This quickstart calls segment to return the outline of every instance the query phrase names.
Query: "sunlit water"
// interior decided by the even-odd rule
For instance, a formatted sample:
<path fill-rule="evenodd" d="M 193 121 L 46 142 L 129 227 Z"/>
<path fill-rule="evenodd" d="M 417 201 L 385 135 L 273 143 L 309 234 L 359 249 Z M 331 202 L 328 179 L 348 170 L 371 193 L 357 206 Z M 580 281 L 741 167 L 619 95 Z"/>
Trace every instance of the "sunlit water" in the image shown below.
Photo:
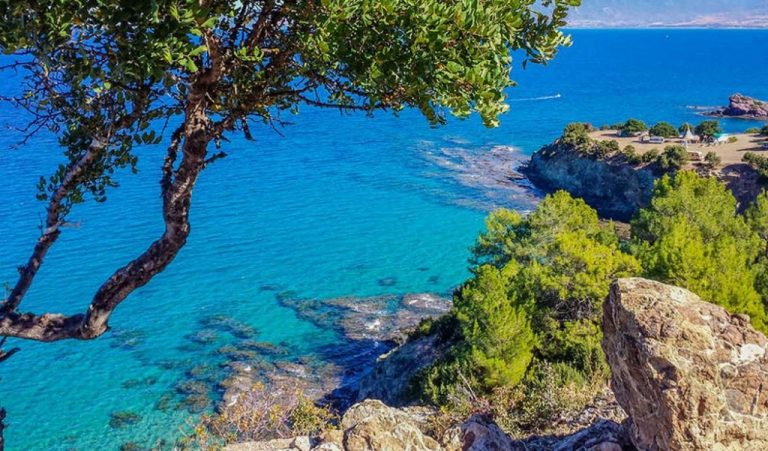
<path fill-rule="evenodd" d="M 396 118 L 382 112 L 373 119 L 305 108 L 280 135 L 267 128 L 258 130 L 256 143 L 236 137 L 226 145 L 229 156 L 208 168 L 195 189 L 190 240 L 170 268 L 132 295 L 111 319 L 112 331 L 96 341 L 46 344 L 12 341 L 23 350 L 0 366 L 0 403 L 8 409 L 7 447 L 12 450 L 115 449 L 129 441 L 147 447 L 172 442 L 193 418 L 179 403 L 173 387 L 196 365 L 223 361 L 214 350 L 235 338 L 219 330 L 216 344 L 202 347 L 185 337 L 201 330 L 204 319 L 221 313 L 256 329 L 258 341 L 285 342 L 294 356 L 308 354 L 342 339 L 337 333 L 307 323 L 275 300 L 278 294 L 304 298 L 433 292 L 446 295 L 467 276 L 468 249 L 482 225 L 485 213 L 496 205 L 529 210 L 532 197 L 514 183 L 488 176 L 490 164 L 510 165 L 555 138 L 566 123 L 576 120 L 610 124 L 630 116 L 676 123 L 699 120 L 691 106 L 722 105 L 733 91 L 768 99 L 768 31 L 675 31 L 574 31 L 575 44 L 547 67 L 533 67 L 514 73 L 520 87 L 510 90 L 511 110 L 498 130 L 485 130 L 477 120 L 453 121 L 444 128 L 431 129 L 417 113 L 408 110 Z M 81 226 L 66 230 L 51 252 L 22 308 L 28 311 L 82 312 L 98 286 L 120 265 L 139 254 L 162 230 L 158 181 L 163 148 L 141 148 L 140 174 L 121 176 L 122 187 L 109 193 L 109 203 L 78 206 L 71 218 Z M 37 235 L 43 205 L 34 199 L 36 180 L 60 162 L 59 151 L 49 136 L 41 135 L 19 149 L 10 148 L 21 136 L 9 130 L 0 135 L 0 238 L 0 281 L 14 282 L 15 267 L 25 261 Z M 135 424 L 113 429 L 109 413 L 129 410 L 142 418 Z M 15 124 L 19 114 L 2 104 L 0 124 Z M 756 123 L 727 120 L 726 129 L 738 132 Z M 0 81 L 3 90 L 12 91 L 18 80 L 10 77 Z"/>

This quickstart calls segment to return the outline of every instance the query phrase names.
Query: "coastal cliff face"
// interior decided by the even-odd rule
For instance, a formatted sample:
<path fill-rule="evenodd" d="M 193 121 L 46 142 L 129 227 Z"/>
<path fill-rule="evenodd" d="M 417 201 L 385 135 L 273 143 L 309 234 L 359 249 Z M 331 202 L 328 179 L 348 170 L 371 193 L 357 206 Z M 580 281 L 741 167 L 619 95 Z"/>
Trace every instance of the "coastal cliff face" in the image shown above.
<path fill-rule="evenodd" d="M 545 191 L 552 192 L 559 190 L 566 190 L 575 197 L 583 198 L 589 205 L 596 209 L 601 217 L 627 221 L 642 207 L 650 201 L 656 176 L 650 168 L 637 168 L 630 165 L 621 157 L 602 159 L 584 155 L 564 145 L 553 144 L 538 151 L 534 154 L 524 172 L 534 185 Z"/>

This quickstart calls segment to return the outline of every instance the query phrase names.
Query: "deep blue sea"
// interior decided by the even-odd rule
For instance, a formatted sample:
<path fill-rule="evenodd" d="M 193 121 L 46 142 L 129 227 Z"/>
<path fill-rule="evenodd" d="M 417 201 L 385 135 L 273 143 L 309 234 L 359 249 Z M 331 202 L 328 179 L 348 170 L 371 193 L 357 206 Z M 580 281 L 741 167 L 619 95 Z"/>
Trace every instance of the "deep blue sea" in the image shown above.
<path fill-rule="evenodd" d="M 519 86 L 508 91 L 511 108 L 498 129 L 484 129 L 476 118 L 433 129 L 413 110 L 395 116 L 379 112 L 373 118 L 305 107 L 280 134 L 268 128 L 255 130 L 255 143 L 235 137 L 225 146 L 229 156 L 207 168 L 194 192 L 191 239 L 170 268 L 132 295 L 111 318 L 112 331 L 96 341 L 45 344 L 8 340 L 23 350 L 0 366 L 0 404 L 8 410 L 7 446 L 9 450 L 115 450 L 129 440 L 150 448 L 164 439 L 171 443 L 194 419 L 187 411 L 158 405 L 193 366 L 216 358 L 208 348 L 195 348 L 185 336 L 200 331 L 202 318 L 223 314 L 258 330 L 257 340 L 289 344 L 296 353 L 308 353 L 341 340 L 338 334 L 297 318 L 296 312 L 277 303 L 277 292 L 308 299 L 414 293 L 446 294 L 467 277 L 468 249 L 482 227 L 485 214 L 496 205 L 525 210 L 532 207 L 531 197 L 517 189 L 485 183 L 478 171 L 466 170 L 492 152 L 517 152 L 526 156 L 555 138 L 569 121 L 612 123 L 631 117 L 677 123 L 700 120 L 692 106 L 721 106 L 734 91 L 768 99 L 768 31 L 573 30 L 574 43 L 547 66 L 514 70 Z M 162 232 L 158 179 L 164 147 L 140 149 L 140 173 L 120 175 L 121 188 L 110 191 L 108 203 L 77 206 L 70 219 L 81 225 L 66 230 L 49 255 L 22 307 L 27 311 L 83 312 L 95 290 L 115 269 L 138 254 Z M 0 240 L 0 282 L 14 282 L 16 266 L 25 262 L 33 247 L 44 206 L 34 198 L 36 181 L 62 160 L 53 138 L 42 133 L 21 148 L 12 147 L 21 137 L 8 126 L 18 125 L 20 114 L 5 104 L 0 106 Z M 116 429 L 110 426 L 110 412 L 133 411 L 142 417 L 136 424 Z M 0 92 L 15 92 L 20 79 L 8 74 L 0 82 Z M 723 122 L 728 131 L 742 131 L 756 123 L 732 120 Z"/>

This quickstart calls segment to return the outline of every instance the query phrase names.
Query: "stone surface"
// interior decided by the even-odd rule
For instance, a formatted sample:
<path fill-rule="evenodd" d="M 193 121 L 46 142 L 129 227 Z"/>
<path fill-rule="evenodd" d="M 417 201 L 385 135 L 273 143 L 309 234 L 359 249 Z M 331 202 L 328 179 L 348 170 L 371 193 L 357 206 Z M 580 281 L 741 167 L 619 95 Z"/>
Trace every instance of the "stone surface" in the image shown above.
<path fill-rule="evenodd" d="M 630 417 L 629 434 L 636 447 L 643 450 L 768 450 L 768 339 L 749 326 L 749 319 L 742 315 L 730 315 L 722 308 L 705 302 L 686 290 L 642 279 L 622 279 L 614 283 L 604 307 L 604 333 L 603 346 L 613 373 L 611 384 L 617 399 Z"/>
<path fill-rule="evenodd" d="M 402 450 L 441 450 L 440 445 L 433 439 L 423 434 L 416 424 L 411 421 L 409 416 L 400 410 L 389 407 L 377 400 L 367 400 L 350 408 L 345 414 L 340 425 L 344 431 L 344 449 L 357 451 Z"/>
<path fill-rule="evenodd" d="M 737 93 L 732 95 L 729 99 L 729 106 L 716 109 L 706 113 L 706 115 L 718 117 L 730 117 L 750 119 L 768 119 L 768 102 L 763 101 Z"/>
<path fill-rule="evenodd" d="M 380 357 L 369 373 L 360 380 L 357 397 L 357 402 L 367 399 L 376 399 L 384 401 L 388 405 L 401 406 L 413 401 L 413 393 L 409 389 L 413 378 L 418 371 L 428 366 L 446 354 L 449 348 L 449 343 L 440 343 L 437 337 L 433 335 L 418 338 L 408 341 Z"/>
<path fill-rule="evenodd" d="M 480 451 L 510 450 L 513 449 L 513 443 L 509 436 L 502 431 L 497 425 L 480 415 L 474 415 L 461 425 L 448 430 L 442 439 L 443 444 L 447 450 Z"/>

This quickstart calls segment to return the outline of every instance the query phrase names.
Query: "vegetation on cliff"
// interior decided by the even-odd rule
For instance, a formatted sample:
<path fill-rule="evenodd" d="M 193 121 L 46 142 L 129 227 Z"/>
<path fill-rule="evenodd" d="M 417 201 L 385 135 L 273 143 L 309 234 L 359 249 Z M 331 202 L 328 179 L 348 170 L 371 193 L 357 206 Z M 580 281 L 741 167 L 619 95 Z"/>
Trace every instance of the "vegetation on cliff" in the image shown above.
<path fill-rule="evenodd" d="M 469 396 L 484 398 L 499 423 L 511 429 L 536 427 L 568 408 L 580 408 L 603 388 L 608 372 L 601 346 L 600 311 L 612 280 L 618 277 L 642 276 L 687 288 L 733 312 L 748 314 L 757 330 L 768 331 L 768 297 L 768 194 L 763 194 L 745 214 L 738 214 L 736 200 L 722 183 L 712 178 L 703 178 L 690 171 L 680 171 L 675 177 L 665 176 L 656 183 L 651 204 L 633 219 L 630 237 L 620 238 L 613 224 L 600 221 L 594 209 L 563 191 L 548 196 L 529 217 L 507 210 L 494 211 L 486 221 L 487 230 L 480 235 L 473 251 L 473 278 L 456 291 L 450 319 L 432 323 L 432 329 L 451 334 L 455 344 L 449 355 L 426 370 L 419 380 L 423 396 L 430 401 L 456 410 Z M 579 139 L 580 127 L 571 127 L 572 137 Z"/>

